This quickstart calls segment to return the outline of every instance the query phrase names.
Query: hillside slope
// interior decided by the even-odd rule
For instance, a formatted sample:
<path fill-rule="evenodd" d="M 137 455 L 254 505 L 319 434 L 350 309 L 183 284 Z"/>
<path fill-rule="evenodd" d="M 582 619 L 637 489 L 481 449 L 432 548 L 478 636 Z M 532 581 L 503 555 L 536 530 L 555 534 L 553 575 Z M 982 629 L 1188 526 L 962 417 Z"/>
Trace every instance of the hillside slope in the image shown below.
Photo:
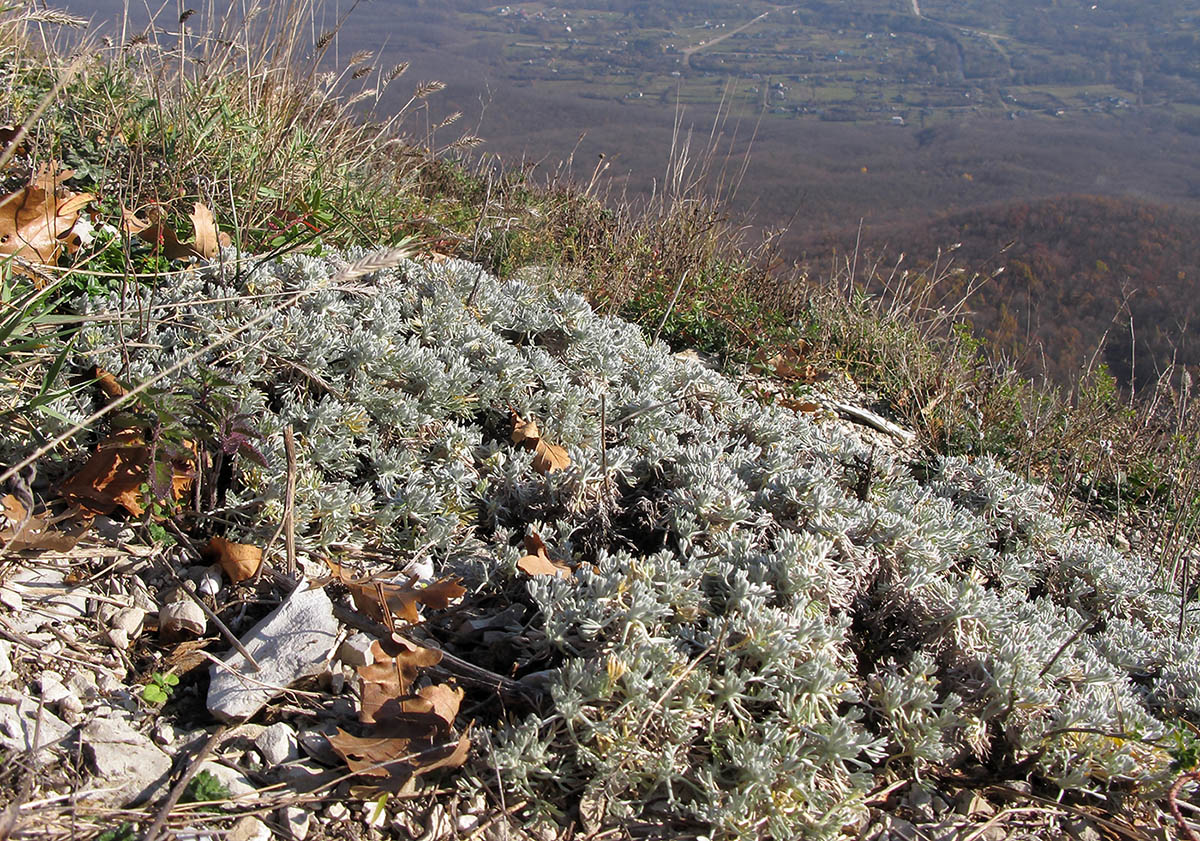
<path fill-rule="evenodd" d="M 1192 366 L 1200 363 L 1200 345 L 1194 336 L 1200 310 L 1200 247 L 1194 233 L 1200 226 L 1200 213 L 1158 204 L 1094 196 L 1072 196 L 1035 201 L 1010 202 L 974 210 L 942 215 L 927 223 L 866 227 L 861 238 L 870 255 L 859 258 L 860 266 L 879 258 L 887 271 L 904 252 L 903 267 L 954 266 L 967 270 L 965 275 L 942 283 L 946 300 L 955 300 L 968 289 L 976 272 L 991 276 L 969 299 L 970 321 L 998 352 L 1025 359 L 1030 370 L 1040 373 L 1043 368 L 1059 383 L 1070 383 L 1102 344 L 1102 358 L 1120 381 L 1146 387 L 1173 364 Z M 809 256 L 820 265 L 830 252 L 852 253 L 859 232 L 849 232 L 809 244 Z M 959 246 L 938 258 L 938 253 L 955 243 Z"/>
<path fill-rule="evenodd" d="M 979 829 L 970 814 L 914 806 L 914 798 L 865 803 L 889 784 L 932 785 L 943 804 L 978 786 L 1027 783 L 1086 812 L 1101 804 L 1088 791 L 1127 798 L 1121 821 L 1141 820 L 1175 777 L 1173 760 L 1188 738 L 1179 721 L 1200 714 L 1200 643 L 1192 627 L 1177 640 L 1177 601 L 1158 587 L 1149 563 L 1074 533 L 1050 513 L 1044 493 L 983 458 L 926 460 L 820 411 L 763 406 L 722 376 L 673 355 L 627 322 L 598 316 L 576 293 L 491 277 L 469 262 L 411 263 L 380 271 L 307 256 L 249 262 L 233 259 L 181 275 L 173 286 L 88 301 L 81 357 L 133 382 L 160 375 L 159 391 L 123 421 L 162 437 L 164 416 L 192 430 L 233 417 L 261 458 L 230 458 L 217 507 L 184 516 L 194 539 L 218 532 L 239 543 L 268 546 L 284 509 L 289 471 L 282 430 L 296 430 L 294 536 L 301 570 L 320 577 L 328 559 L 387 579 L 412 569 L 430 582 L 455 575 L 466 587 L 461 603 L 423 607 L 419 626 L 388 618 L 413 639 L 547 695 L 533 710 L 471 683 L 454 724 L 475 746 L 452 786 L 466 802 L 514 805 L 509 819 L 544 821 L 557 834 L 586 803 L 595 828 L 638 827 L 676 838 L 837 838 L 844 829 L 909 819 L 941 834 Z M 355 733 L 356 680 L 339 689 L 317 689 L 301 709 L 273 703 L 260 720 L 289 721 L 306 737 L 333 724 Z M 239 635 L 279 596 L 271 576 L 217 589 L 212 604 Z M 535 417 L 545 439 L 562 445 L 569 463 L 546 470 L 513 432 Z M 93 410 L 89 392 L 74 392 L 52 405 L 63 426 Z M 244 768 L 245 753 L 230 746 L 223 759 L 264 782 L 296 781 L 280 768 Z M 141 587 L 165 598 L 167 554 L 138 573 Z M 212 723 L 194 703 L 161 712 L 185 731 Z M 27 451 L 24 435 L 0 432 L 0 460 L 13 462 Z M 87 700 L 87 717 L 125 715 L 112 695 Z M 165 669 L 171 651 L 141 642 L 144 671 Z M 523 555 L 541 555 L 569 575 L 529 574 Z M 334 581 L 326 586 L 347 616 L 364 607 Z M 42 476 L 65 473 L 88 446 L 80 438 L 74 458 L 43 466 Z M 200 660 L 184 681 L 203 692 L 207 662 Z M 132 310 L 154 314 L 140 322 L 121 317 Z M 245 599 L 268 603 L 246 613 Z"/>

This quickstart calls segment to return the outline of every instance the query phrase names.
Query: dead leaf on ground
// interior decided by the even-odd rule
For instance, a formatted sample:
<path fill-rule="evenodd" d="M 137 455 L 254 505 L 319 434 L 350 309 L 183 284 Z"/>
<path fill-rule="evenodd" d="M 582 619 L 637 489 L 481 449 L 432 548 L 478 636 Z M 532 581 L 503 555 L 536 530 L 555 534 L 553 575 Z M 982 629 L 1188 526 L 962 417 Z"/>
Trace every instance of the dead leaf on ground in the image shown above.
<path fill-rule="evenodd" d="M 4 516 L 9 523 L 18 523 L 24 520 L 28 512 L 23 504 L 12 494 L 8 494 L 0 499 L 0 507 L 2 507 Z"/>
<path fill-rule="evenodd" d="M 570 567 L 551 560 L 545 543 L 536 532 L 531 531 L 524 539 L 526 554 L 519 559 L 517 564 L 520 569 L 530 575 L 558 575 L 564 577 L 571 577 L 573 573 Z"/>
<path fill-rule="evenodd" d="M 812 413 L 817 411 L 821 408 L 820 404 L 815 402 L 800 400 L 782 395 L 779 400 L 779 405 L 791 410 L 804 413 Z"/>
<path fill-rule="evenodd" d="M 336 735 L 327 737 L 331 746 L 346 762 L 351 772 L 374 778 L 376 788 L 398 790 L 413 777 L 441 768 L 459 767 L 466 761 L 470 748 L 469 736 L 464 735 L 455 740 L 441 744 L 421 744 L 421 740 L 398 738 L 356 737 L 340 729 Z"/>
<path fill-rule="evenodd" d="M 527 421 L 520 417 L 520 415 L 514 413 L 513 418 L 513 422 L 512 443 L 529 446 L 526 442 L 532 441 L 534 445 L 541 438 L 541 434 L 535 419 L 531 418 Z"/>
<path fill-rule="evenodd" d="M 231 582 L 236 583 L 252 578 L 257 574 L 262 564 L 263 550 L 259 547 L 250 544 L 234 543 L 221 536 L 212 536 L 203 551 L 205 558 L 219 564 Z"/>
<path fill-rule="evenodd" d="M 0 505 L 3 509 L 4 527 L 0 529 L 0 547 L 7 546 L 9 551 L 43 550 L 60 552 L 72 549 L 90 525 L 90 520 L 85 519 L 74 522 L 66 531 L 53 528 L 63 518 L 55 518 L 47 511 L 28 516 L 27 508 L 13 495 L 9 494 L 0 499 Z"/>
<path fill-rule="evenodd" d="M 417 700 L 403 703 L 411 703 L 415 705 L 412 711 L 430 712 L 445 722 L 446 726 L 453 726 L 466 692 L 460 687 L 454 687 L 444 684 L 435 684 L 423 688 L 417 692 L 419 700 L 425 702 L 425 705 L 417 704 Z"/>
<path fill-rule="evenodd" d="M 95 198 L 92 194 L 72 192 L 61 188 L 61 182 L 74 173 L 66 170 L 56 173 L 46 165 L 35 177 L 33 183 L 0 198 L 0 254 L 11 255 L 46 264 L 54 264 L 64 246 L 68 245 L 80 212 L 86 204 Z"/>
<path fill-rule="evenodd" d="M 190 243 L 181 241 L 176 231 L 166 223 L 165 215 L 159 206 L 153 205 L 146 210 L 146 219 L 126 208 L 122 208 L 122 227 L 129 235 L 135 235 L 160 249 L 162 254 L 170 260 L 194 258 L 213 259 L 218 255 L 220 247 L 231 242 L 229 236 L 218 231 L 212 211 L 201 203 L 196 202 L 189 217 L 192 221 L 195 233 L 194 238 Z"/>
<path fill-rule="evenodd" d="M 802 340 L 794 346 L 785 348 L 769 356 L 766 350 L 760 352 L 756 360 L 756 365 L 769 376 L 786 381 L 810 384 L 826 380 L 831 376 L 830 372 L 821 370 L 811 363 L 805 361 L 810 351 L 810 345 Z"/>
<path fill-rule="evenodd" d="M 217 256 L 221 245 L 215 220 L 212 211 L 198 201 L 194 206 L 193 211 L 190 215 L 195 233 L 194 241 L 192 247 L 200 256 L 206 259 L 212 259 Z"/>
<path fill-rule="evenodd" d="M 108 514 L 120 505 L 133 516 L 139 517 L 144 513 L 148 501 L 144 493 L 144 486 L 150 484 L 152 448 L 146 443 L 141 430 L 130 428 L 116 432 L 98 444 L 95 451 L 83 468 L 62 483 L 59 491 L 67 500 L 95 513 Z M 169 485 L 174 502 L 182 499 L 194 480 L 194 454 L 177 453 L 177 458 L 169 459 L 160 451 L 153 467 L 159 484 Z"/>
<path fill-rule="evenodd" d="M 375 658 L 373 663 L 359 667 L 357 673 L 361 682 L 361 697 L 360 722 L 374 723 L 376 713 L 386 702 L 409 694 L 413 682 L 422 668 L 429 668 L 441 662 L 442 652 L 436 649 L 420 647 L 394 637 L 386 646 L 378 640 L 373 643 L 371 651 Z"/>
<path fill-rule="evenodd" d="M 93 366 L 90 372 L 91 378 L 95 380 L 98 386 L 105 396 L 112 400 L 122 397 L 127 393 L 127 389 L 108 371 L 98 366 Z"/>
<path fill-rule="evenodd" d="M 392 615 L 408 624 L 418 624 L 421 620 L 418 604 L 436 610 L 446 609 L 452 600 L 461 597 L 466 591 L 454 577 L 436 581 L 424 587 L 416 587 L 416 575 L 403 584 L 392 581 L 379 580 L 372 577 L 356 578 L 335 561 L 325 559 L 333 574 L 329 580 L 337 580 L 348 588 L 358 610 L 377 621 L 387 624 L 383 608 L 385 601 Z"/>
<path fill-rule="evenodd" d="M 441 767 L 457 767 L 465 761 L 470 748 L 468 736 L 455 737 L 453 726 L 465 694 L 462 689 L 444 684 L 430 685 L 412 694 L 411 687 L 420 669 L 432 667 L 441 661 L 443 652 L 419 646 L 393 634 L 387 641 L 376 641 L 372 646 L 375 663 L 357 669 L 361 682 L 360 722 L 370 728 L 363 736 L 357 736 L 342 730 L 327 738 L 331 747 L 343 758 L 351 772 L 371 778 L 373 786 L 395 791 L 413 777 Z"/>
<path fill-rule="evenodd" d="M 518 413 L 512 412 L 513 429 L 511 437 L 513 442 L 535 452 L 532 465 L 537 472 L 545 474 L 566 469 L 572 463 L 567 451 L 561 446 L 545 441 L 534 418 L 524 419 Z"/>
<path fill-rule="evenodd" d="M 0 127 L 0 153 L 4 152 L 16 137 L 20 131 L 19 127 L 9 125 L 9 126 Z M 19 146 L 13 151 L 13 155 L 10 157 L 8 166 L 12 165 L 13 159 L 19 155 L 24 155 L 28 153 L 28 138 L 22 140 Z"/>

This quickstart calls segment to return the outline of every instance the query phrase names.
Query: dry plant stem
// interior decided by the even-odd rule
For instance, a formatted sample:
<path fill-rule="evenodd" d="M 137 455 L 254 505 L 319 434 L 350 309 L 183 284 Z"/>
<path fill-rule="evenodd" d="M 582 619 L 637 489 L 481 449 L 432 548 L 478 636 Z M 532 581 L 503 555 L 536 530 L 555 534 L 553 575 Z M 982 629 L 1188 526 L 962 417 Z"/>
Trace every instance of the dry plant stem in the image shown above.
<path fill-rule="evenodd" d="M 192 759 L 184 773 L 173 787 L 167 799 L 160 808 L 153 822 L 143 837 L 142 841 L 156 841 L 162 832 L 169 814 L 181 797 L 187 785 L 197 772 L 201 763 L 223 737 L 229 728 L 229 725 L 222 725 L 217 728 Z"/>
<path fill-rule="evenodd" d="M 1073 815 L 1093 822 L 1107 829 L 1114 834 L 1130 841 L 1148 841 L 1149 836 L 1135 831 L 1128 826 L 1104 817 L 1091 811 L 1034 794 L 1020 791 L 1004 785 L 991 785 L 984 791 L 1001 794 L 1010 799 L 1023 799 L 1041 804 L 1046 807 L 1063 811 Z M 1200 841 L 1195 838 L 1188 841 Z"/>
<path fill-rule="evenodd" d="M 1172 814 L 1175 818 L 1180 835 L 1188 841 L 1200 841 L 1182 816 L 1177 799 L 1184 785 L 1189 781 L 1200 780 L 1200 771 L 1191 771 L 1181 775 L 1172 785 L 1168 793 L 1168 801 Z"/>
<path fill-rule="evenodd" d="M 651 344 L 657 343 L 661 333 L 677 301 L 678 297 L 687 278 L 690 270 L 687 270 L 682 273 L 676 285 L 671 298 L 654 332 Z"/>
<path fill-rule="evenodd" d="M 601 393 L 600 400 L 601 444 L 601 461 L 605 500 L 606 507 L 610 512 L 614 502 L 608 466 L 607 437 L 606 394 Z"/>
<path fill-rule="evenodd" d="M 525 800 L 521 800 L 509 807 L 503 806 L 468 834 L 463 837 L 463 841 L 468 841 L 481 835 L 497 823 L 501 819 L 513 816 L 524 808 L 529 802 Z"/>
<path fill-rule="evenodd" d="M 287 564 L 287 575 L 294 580 L 296 576 L 297 561 L 296 554 L 294 512 L 297 466 L 293 427 L 290 423 L 284 430 L 284 438 L 287 463 L 287 477 L 284 516 L 285 544 Z"/>

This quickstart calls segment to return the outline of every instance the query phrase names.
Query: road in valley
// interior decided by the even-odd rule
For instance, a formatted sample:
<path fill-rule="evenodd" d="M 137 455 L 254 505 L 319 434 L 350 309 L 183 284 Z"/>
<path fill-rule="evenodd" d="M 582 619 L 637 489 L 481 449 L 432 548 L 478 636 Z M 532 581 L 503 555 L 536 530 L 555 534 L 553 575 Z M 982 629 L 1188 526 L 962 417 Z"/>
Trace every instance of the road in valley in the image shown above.
<path fill-rule="evenodd" d="M 697 51 L 710 47 L 747 29 L 768 16 L 772 10 L 768 10 L 746 23 L 719 36 L 691 47 L 686 48 L 679 50 L 684 57 L 683 63 L 685 67 L 690 67 L 691 56 Z"/>

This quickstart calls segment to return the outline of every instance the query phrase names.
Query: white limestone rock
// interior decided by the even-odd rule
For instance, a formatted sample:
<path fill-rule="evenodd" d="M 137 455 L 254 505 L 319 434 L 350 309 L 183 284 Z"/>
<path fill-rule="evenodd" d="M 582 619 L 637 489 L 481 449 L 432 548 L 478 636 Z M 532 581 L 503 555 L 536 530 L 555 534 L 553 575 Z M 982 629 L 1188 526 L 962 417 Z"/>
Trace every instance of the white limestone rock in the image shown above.
<path fill-rule="evenodd" d="M 319 673 L 324 667 L 337 640 L 339 628 L 328 596 L 322 588 L 308 589 L 302 583 L 280 606 L 252 629 L 242 642 L 261 669 L 256 673 L 239 652 L 233 652 L 220 664 L 213 664 L 207 703 L 209 712 L 223 722 L 248 719 L 270 700 L 301 679 Z"/>

